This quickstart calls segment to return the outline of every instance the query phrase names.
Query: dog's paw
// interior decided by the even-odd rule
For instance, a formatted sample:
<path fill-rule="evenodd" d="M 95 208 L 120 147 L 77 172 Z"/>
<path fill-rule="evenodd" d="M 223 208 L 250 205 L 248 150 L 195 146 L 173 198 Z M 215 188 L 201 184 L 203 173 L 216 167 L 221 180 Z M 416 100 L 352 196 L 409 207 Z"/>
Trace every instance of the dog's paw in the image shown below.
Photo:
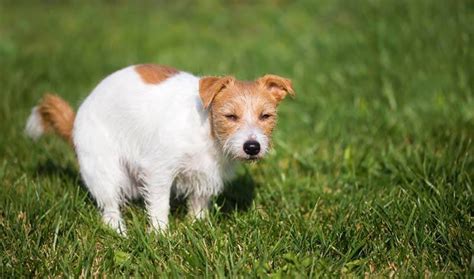
<path fill-rule="evenodd" d="M 122 236 L 127 236 L 127 230 L 125 224 L 125 223 L 121 217 L 114 216 L 109 214 L 110 215 L 104 215 L 103 217 L 103 221 L 107 226 L 115 231 Z"/>
<path fill-rule="evenodd" d="M 168 227 L 168 220 L 159 220 L 155 218 L 151 220 L 150 225 L 147 230 L 148 233 L 157 233 L 162 234 L 167 231 Z"/>

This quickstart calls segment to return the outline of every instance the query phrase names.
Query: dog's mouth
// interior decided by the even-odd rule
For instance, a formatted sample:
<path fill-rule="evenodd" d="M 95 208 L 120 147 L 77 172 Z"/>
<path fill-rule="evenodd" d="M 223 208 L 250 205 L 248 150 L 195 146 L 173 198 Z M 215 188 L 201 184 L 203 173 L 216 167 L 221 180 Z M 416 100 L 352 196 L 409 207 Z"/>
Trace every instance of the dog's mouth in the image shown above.
<path fill-rule="evenodd" d="M 250 155 L 245 158 L 244 159 L 245 161 L 252 162 L 258 161 L 260 158 L 259 156 L 255 155 Z"/>
<path fill-rule="evenodd" d="M 242 156 L 242 155 L 240 156 L 233 156 L 233 159 L 242 162 L 246 162 L 250 163 L 259 161 L 263 157 L 256 155 L 248 155 Z"/>

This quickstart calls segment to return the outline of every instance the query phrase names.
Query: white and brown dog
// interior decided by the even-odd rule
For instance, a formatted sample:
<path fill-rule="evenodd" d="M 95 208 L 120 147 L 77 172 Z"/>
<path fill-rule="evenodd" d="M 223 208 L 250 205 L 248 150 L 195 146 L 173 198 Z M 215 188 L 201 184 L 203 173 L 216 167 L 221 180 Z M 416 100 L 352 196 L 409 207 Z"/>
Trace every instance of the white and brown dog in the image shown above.
<path fill-rule="evenodd" d="M 167 229 L 170 197 L 173 186 L 176 193 L 187 196 L 190 214 L 198 218 L 204 217 L 211 197 L 219 193 L 222 189 L 225 181 L 232 177 L 235 162 L 241 160 L 254 160 L 263 157 L 269 149 L 271 134 L 277 120 L 276 107 L 287 94 L 295 95 L 290 80 L 274 75 L 266 75 L 254 81 L 240 81 L 230 76 L 220 77 L 200 77 L 165 66 L 146 64 L 127 67 L 112 74 L 98 85 L 79 107 L 77 115 L 65 101 L 54 95 L 46 95 L 38 106 L 34 107 L 26 125 L 26 134 L 35 139 L 49 131 L 55 132 L 71 143 L 76 152 L 83 180 L 102 212 L 104 222 L 122 234 L 126 232 L 120 209 L 121 205 L 128 199 L 140 197 L 144 198 L 152 229 L 160 230 Z"/>

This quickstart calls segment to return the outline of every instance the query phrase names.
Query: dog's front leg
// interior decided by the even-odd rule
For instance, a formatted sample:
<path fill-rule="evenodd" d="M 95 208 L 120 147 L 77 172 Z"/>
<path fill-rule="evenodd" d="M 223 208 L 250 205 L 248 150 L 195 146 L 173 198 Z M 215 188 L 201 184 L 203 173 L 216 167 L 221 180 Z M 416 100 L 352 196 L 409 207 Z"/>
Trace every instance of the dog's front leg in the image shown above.
<path fill-rule="evenodd" d="M 187 205 L 188 203 L 188 214 L 192 217 L 198 219 L 204 219 L 208 214 L 209 209 L 209 205 L 211 197 L 208 195 L 202 195 L 194 193 L 188 198 Z"/>
<path fill-rule="evenodd" d="M 150 229 L 153 231 L 166 231 L 168 224 L 168 217 L 170 209 L 170 194 L 171 190 L 172 180 L 171 176 L 167 176 L 162 174 L 150 179 L 145 186 L 146 188 L 144 196 L 151 227 Z"/>

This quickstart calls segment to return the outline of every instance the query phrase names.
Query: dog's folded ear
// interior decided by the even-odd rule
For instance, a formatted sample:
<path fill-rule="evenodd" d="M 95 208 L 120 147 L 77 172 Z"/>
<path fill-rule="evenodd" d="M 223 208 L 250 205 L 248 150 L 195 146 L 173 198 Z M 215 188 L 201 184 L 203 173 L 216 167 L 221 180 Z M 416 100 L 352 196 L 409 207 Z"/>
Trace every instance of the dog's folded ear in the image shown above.
<path fill-rule="evenodd" d="M 293 89 L 291 80 L 289 79 L 278 76 L 277 75 L 267 74 L 257 80 L 257 84 L 258 83 L 271 93 L 270 94 L 274 97 L 277 102 L 279 102 L 284 99 L 287 94 L 290 94 L 291 96 L 295 96 L 295 93 Z"/>
<path fill-rule="evenodd" d="M 235 78 L 231 76 L 217 77 L 211 76 L 206 77 L 202 77 L 199 82 L 199 94 L 203 104 L 204 109 L 208 109 L 216 95 L 224 89 L 232 84 L 235 80 Z"/>

